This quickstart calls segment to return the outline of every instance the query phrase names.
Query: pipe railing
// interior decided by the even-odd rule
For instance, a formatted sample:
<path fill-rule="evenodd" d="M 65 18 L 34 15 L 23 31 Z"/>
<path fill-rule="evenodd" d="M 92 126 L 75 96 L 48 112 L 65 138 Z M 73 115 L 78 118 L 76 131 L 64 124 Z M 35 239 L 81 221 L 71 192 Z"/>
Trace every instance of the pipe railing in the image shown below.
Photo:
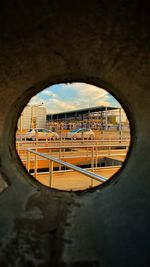
<path fill-rule="evenodd" d="M 86 139 L 80 139 L 76 140 L 70 139 L 71 140 L 67 139 L 62 140 L 60 139 L 55 141 L 53 140 L 42 140 L 44 141 L 38 140 L 33 141 L 31 140 L 19 140 L 21 141 L 17 140 L 16 143 L 17 144 L 37 144 L 41 143 L 42 144 L 48 143 L 52 144 L 51 143 L 60 145 L 61 144 L 66 143 L 71 145 L 76 143 L 80 143 L 84 144 L 83 143 L 87 144 L 88 143 L 93 143 L 91 144 L 96 143 L 96 144 L 99 143 L 109 143 L 107 142 L 112 143 L 110 142 L 114 143 L 114 142 L 122 144 L 123 143 L 128 143 L 130 142 L 130 138 L 123 138 L 120 142 L 120 139 L 112 138 L 108 138 L 110 139 L 96 139 L 92 140 Z"/>
<path fill-rule="evenodd" d="M 50 150 L 48 151 L 54 150 L 59 151 L 59 153 L 63 152 L 62 154 L 64 154 L 64 152 L 73 152 L 72 150 L 75 149 L 87 149 L 83 152 L 87 152 L 87 156 L 88 154 L 88 150 L 92 150 L 94 148 L 95 152 L 97 149 L 97 153 L 99 150 L 100 152 L 103 151 L 108 150 L 109 152 L 112 151 L 116 151 L 118 152 L 123 151 L 127 152 L 128 150 L 129 145 L 128 144 L 120 145 L 111 144 L 110 146 L 109 144 L 103 145 L 85 145 L 82 144 L 78 145 L 74 145 L 70 146 L 66 145 L 56 146 L 50 145 L 52 146 L 45 145 L 47 146 L 39 146 L 23 147 L 23 146 L 19 148 L 18 153 L 22 154 L 21 153 L 22 150 L 22 152 L 29 148 L 30 149 L 42 150 Z M 99 149 L 102 148 L 102 150 Z M 118 149 L 115 148 L 117 147 Z M 121 148 L 124 147 L 126 148 Z M 73 151 L 76 152 L 78 151 Z M 115 149 L 112 149 L 113 148 Z"/>
<path fill-rule="evenodd" d="M 35 179 L 37 176 L 37 156 L 43 157 L 49 161 L 49 187 L 52 187 L 53 175 L 53 162 L 57 163 L 58 164 L 66 167 L 75 171 L 79 172 L 79 173 L 89 177 L 90 179 L 91 177 L 91 187 L 93 184 L 93 179 L 99 181 L 99 182 L 103 182 L 107 181 L 107 178 L 96 174 L 88 171 L 86 170 L 69 163 L 62 160 L 49 155 L 47 155 L 43 153 L 38 152 L 32 149 L 27 149 L 27 167 L 28 173 L 30 170 L 30 157 L 32 152 L 35 156 L 35 162 L 34 171 Z"/>
<path fill-rule="evenodd" d="M 126 146 L 126 150 L 129 146 L 129 144 L 128 143 L 120 144 L 75 144 L 67 145 L 69 144 L 63 145 L 59 145 L 57 146 L 53 144 L 54 145 L 48 146 L 48 145 L 52 143 L 45 143 L 44 141 L 44 146 L 37 146 L 37 143 L 32 143 L 34 142 L 30 143 L 32 146 L 29 148 L 34 148 L 34 147 L 38 149 L 50 148 L 54 149 L 63 148 L 61 149 L 70 148 L 85 148 L 90 147 L 88 148 L 95 147 L 99 148 L 101 147 L 103 148 L 120 147 L 120 148 L 124 146 L 125 148 Z M 29 147 L 24 146 L 22 145 L 24 144 L 20 144 L 19 148 L 17 145 L 17 150 L 24 150 L 28 148 Z M 28 143 L 24 143 L 27 145 L 28 145 L 30 144 Z M 36 146 L 33 147 L 33 144 L 34 145 Z"/>
<path fill-rule="evenodd" d="M 116 139 L 117 140 L 66 140 L 60 141 L 62 140 L 52 141 L 16 141 L 16 148 L 18 152 L 22 150 L 23 146 L 25 150 L 27 148 L 30 146 L 31 146 L 31 150 L 33 146 L 39 147 L 39 145 L 42 147 L 48 147 L 48 145 L 53 145 L 51 146 L 58 147 L 63 146 L 65 145 L 69 147 L 73 147 L 76 145 L 80 146 L 78 145 L 86 146 L 84 145 L 99 146 L 103 146 L 101 145 L 108 146 L 116 146 L 120 145 L 120 147 L 124 146 L 129 147 L 130 143 L 130 140 L 123 141 L 123 139 L 120 143 L 120 140 Z"/>
<path fill-rule="evenodd" d="M 91 167 L 92 169 L 97 168 L 98 164 L 98 159 L 101 155 L 101 157 L 120 156 L 126 156 L 128 149 L 115 149 L 113 151 L 112 147 L 117 146 L 113 145 L 96 145 L 98 146 L 86 145 L 77 145 L 75 146 L 70 146 L 72 147 L 65 146 L 55 147 L 57 146 L 43 147 L 36 147 L 24 148 L 18 151 L 22 161 L 25 162 L 26 162 L 25 154 L 23 153 L 21 153 L 21 151 L 26 152 L 28 148 L 29 149 L 33 150 L 36 149 L 36 152 L 40 152 L 42 150 L 43 153 L 45 153 L 45 152 L 50 154 L 53 153 L 53 156 L 60 158 L 58 159 L 65 158 L 85 158 L 83 157 L 90 158 L 91 160 Z M 101 149 L 103 150 L 99 150 L 99 148 L 105 148 L 103 147 L 107 147 L 107 150 Z M 82 150 L 83 148 L 82 153 L 79 152 L 81 148 Z M 61 170 L 61 165 L 59 165 L 59 170 Z M 33 156 L 30 160 L 34 160 Z M 75 149 L 77 150 L 73 151 L 71 150 Z M 119 145 L 118 145 L 118 148 L 121 146 Z M 39 161 L 39 159 L 35 160 L 38 161 Z M 68 148 L 70 149 L 68 152 Z M 80 153 L 79 155 L 77 154 Z M 67 152 L 66 150 L 67 148 Z M 71 152 L 71 156 L 70 154 Z"/>
<path fill-rule="evenodd" d="M 116 145 L 99 145 L 95 146 L 89 145 L 75 145 L 73 146 L 62 146 L 58 147 L 54 146 L 44 147 L 33 147 L 23 148 L 18 151 L 20 157 L 22 161 L 27 167 L 27 165 L 26 159 L 24 151 L 25 152 L 27 153 L 27 149 L 36 150 L 36 152 L 49 153 L 49 154 L 53 153 L 53 156 L 59 158 L 59 159 L 66 158 L 90 158 L 90 164 L 92 169 L 97 168 L 98 164 L 98 161 L 99 157 L 105 157 L 116 156 L 114 157 L 122 156 L 126 156 L 127 151 L 128 151 L 127 147 L 124 149 L 112 149 L 113 147 L 117 148 L 116 147 Z M 30 157 L 30 161 L 33 162 L 35 161 L 33 155 L 31 159 Z M 36 164 L 41 160 L 35 156 L 36 158 Z M 59 170 L 61 170 L 61 165 L 59 165 Z M 121 145 L 118 145 L 117 147 L 120 148 Z M 102 150 L 98 149 L 102 147 Z M 107 147 L 107 150 L 103 149 Z M 79 150 L 82 149 L 82 151 Z"/>

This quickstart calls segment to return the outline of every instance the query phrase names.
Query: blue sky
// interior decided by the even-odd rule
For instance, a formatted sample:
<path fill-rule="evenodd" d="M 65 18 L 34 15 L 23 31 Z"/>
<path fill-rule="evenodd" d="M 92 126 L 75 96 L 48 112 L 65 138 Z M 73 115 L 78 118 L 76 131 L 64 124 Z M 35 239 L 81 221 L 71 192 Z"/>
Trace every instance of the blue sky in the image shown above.
<path fill-rule="evenodd" d="M 47 109 L 47 113 L 58 113 L 60 112 L 73 110 L 85 108 L 90 107 L 105 105 L 108 106 L 120 106 L 120 105 L 116 99 L 112 96 L 105 90 L 101 88 L 89 84 L 83 83 L 69 83 L 65 84 L 59 84 L 51 86 L 42 91 L 32 98 L 29 103 L 30 105 L 44 103 L 44 105 Z"/>

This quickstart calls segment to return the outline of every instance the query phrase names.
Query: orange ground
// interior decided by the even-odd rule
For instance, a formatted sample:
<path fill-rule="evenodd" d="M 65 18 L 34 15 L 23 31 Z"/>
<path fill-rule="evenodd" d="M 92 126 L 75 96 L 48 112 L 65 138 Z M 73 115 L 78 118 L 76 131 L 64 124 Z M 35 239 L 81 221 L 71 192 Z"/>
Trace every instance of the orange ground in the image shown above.
<path fill-rule="evenodd" d="M 83 190 L 100 185 L 101 183 L 86 176 L 73 171 L 72 172 L 65 173 L 67 172 L 58 173 L 54 173 L 52 182 L 51 183 L 51 187 L 56 189 L 70 191 L 70 190 L 74 191 L 79 190 Z M 119 169 L 119 167 L 108 168 L 106 167 L 107 168 L 102 168 L 98 170 L 97 170 L 94 172 L 102 176 L 109 178 L 116 173 Z M 47 174 L 41 174 L 37 175 L 37 180 L 41 183 L 47 186 L 49 186 L 49 175 Z"/>

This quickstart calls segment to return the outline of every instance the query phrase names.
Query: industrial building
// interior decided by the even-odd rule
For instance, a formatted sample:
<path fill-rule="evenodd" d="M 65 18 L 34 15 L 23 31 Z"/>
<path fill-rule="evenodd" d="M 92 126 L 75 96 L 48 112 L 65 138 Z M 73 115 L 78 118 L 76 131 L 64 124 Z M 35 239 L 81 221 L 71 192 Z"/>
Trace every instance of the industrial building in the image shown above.
<path fill-rule="evenodd" d="M 46 108 L 44 106 L 38 105 L 27 105 L 24 109 L 18 121 L 18 129 L 23 130 L 27 130 L 31 128 L 45 128 L 46 126 Z"/>
<path fill-rule="evenodd" d="M 116 129 L 120 128 L 123 124 L 128 126 L 128 120 L 124 111 L 122 108 L 107 106 L 97 106 L 95 107 L 91 107 L 77 110 L 61 112 L 62 113 L 48 114 L 47 117 L 47 128 L 51 129 L 52 130 L 57 130 L 55 131 L 62 129 L 69 130 L 74 129 L 80 127 L 84 127 L 93 129 L 98 130 L 98 129 L 103 130 L 107 130 L 113 128 L 117 128 Z"/>

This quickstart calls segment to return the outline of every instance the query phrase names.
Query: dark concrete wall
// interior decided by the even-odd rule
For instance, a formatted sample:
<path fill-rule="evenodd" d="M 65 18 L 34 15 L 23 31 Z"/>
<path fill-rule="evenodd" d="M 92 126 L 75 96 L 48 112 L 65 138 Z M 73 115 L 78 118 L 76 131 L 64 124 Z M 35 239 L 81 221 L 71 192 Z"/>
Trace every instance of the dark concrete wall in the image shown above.
<path fill-rule="evenodd" d="M 149 51 L 150 43 L 149 32 L 150 26 L 148 6 L 145 1 L 127 0 L 106 1 L 102 0 L 84 1 L 53 1 L 43 0 L 25 1 L 13 0 L 7 1 L 1 0 L 0 5 L 0 173 L 10 186 L 0 194 L 0 266 L 20 267 L 31 266 L 99 266 L 103 267 L 122 266 L 146 267 L 150 264 L 150 171 L 150 98 Z M 125 109 L 131 122 L 132 138 L 132 144 L 128 158 L 121 171 L 107 184 L 94 190 L 80 193 L 69 193 L 49 190 L 31 179 L 23 168 L 17 156 L 15 148 L 15 131 L 17 120 L 22 109 L 27 103 L 30 97 L 52 83 L 78 81 L 91 83 L 108 89 L 121 103 Z"/>

